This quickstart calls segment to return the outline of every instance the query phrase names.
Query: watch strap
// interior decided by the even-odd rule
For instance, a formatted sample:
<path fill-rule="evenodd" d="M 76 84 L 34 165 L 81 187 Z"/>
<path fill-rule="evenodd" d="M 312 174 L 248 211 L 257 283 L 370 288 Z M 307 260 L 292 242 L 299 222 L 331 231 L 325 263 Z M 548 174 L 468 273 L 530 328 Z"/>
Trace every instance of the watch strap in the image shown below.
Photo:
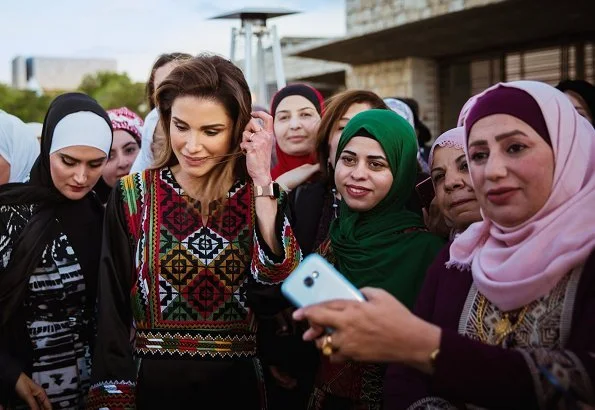
<path fill-rule="evenodd" d="M 279 198 L 280 194 L 279 184 L 273 182 L 268 185 L 262 186 L 258 185 L 254 185 L 254 197 L 262 197 Z"/>

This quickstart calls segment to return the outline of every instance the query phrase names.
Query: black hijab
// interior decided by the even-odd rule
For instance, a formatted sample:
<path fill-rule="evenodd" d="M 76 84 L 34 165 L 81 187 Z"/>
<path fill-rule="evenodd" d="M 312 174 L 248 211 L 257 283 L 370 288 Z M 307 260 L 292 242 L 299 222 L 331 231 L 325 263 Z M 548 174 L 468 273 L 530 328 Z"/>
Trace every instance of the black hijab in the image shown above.
<path fill-rule="evenodd" d="M 50 153 L 55 127 L 65 117 L 76 112 L 92 112 L 103 118 L 112 130 L 111 123 L 108 115 L 94 99 L 82 93 L 68 93 L 59 96 L 52 101 L 44 119 L 41 141 L 41 152 L 32 168 L 29 183 L 9 184 L 0 187 L 0 205 L 35 204 L 33 214 L 14 245 L 6 271 L 0 277 L 0 325 L 6 323 L 14 312 L 22 305 L 27 293 L 29 278 L 34 269 L 38 266 L 44 250 L 60 231 L 65 232 L 76 254 L 84 276 L 87 289 L 87 303 L 91 306 L 95 303 L 97 268 L 101 244 L 101 235 L 103 208 L 92 191 L 80 200 L 73 201 L 62 195 L 55 187 L 52 180 L 50 168 Z"/>

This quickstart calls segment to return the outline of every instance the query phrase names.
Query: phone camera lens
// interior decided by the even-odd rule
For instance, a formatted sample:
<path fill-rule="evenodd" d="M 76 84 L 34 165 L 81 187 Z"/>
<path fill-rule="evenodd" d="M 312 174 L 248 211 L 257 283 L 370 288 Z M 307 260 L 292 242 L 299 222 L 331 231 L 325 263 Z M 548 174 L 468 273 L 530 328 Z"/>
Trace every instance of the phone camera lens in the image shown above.
<path fill-rule="evenodd" d="M 309 276 L 304 279 L 304 283 L 306 287 L 310 287 L 313 286 L 314 282 L 314 279 L 311 277 Z"/>

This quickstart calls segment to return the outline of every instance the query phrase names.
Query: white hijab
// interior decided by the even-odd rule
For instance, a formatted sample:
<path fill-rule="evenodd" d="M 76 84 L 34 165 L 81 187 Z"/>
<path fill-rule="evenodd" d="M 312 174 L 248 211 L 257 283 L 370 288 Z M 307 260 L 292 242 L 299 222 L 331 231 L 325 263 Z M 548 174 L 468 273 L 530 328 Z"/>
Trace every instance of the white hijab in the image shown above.
<path fill-rule="evenodd" d="M 5 112 L 0 109 L 0 156 L 10 164 L 10 172 L 9 183 L 18 182 L 27 182 L 31 169 L 40 152 L 40 146 L 35 132 L 26 124 L 18 118 Z"/>
<path fill-rule="evenodd" d="M 142 130 L 141 150 L 131 168 L 130 173 L 135 173 L 142 172 L 153 165 L 154 159 L 151 147 L 153 142 L 154 133 L 159 120 L 159 112 L 155 107 L 145 118 Z"/>

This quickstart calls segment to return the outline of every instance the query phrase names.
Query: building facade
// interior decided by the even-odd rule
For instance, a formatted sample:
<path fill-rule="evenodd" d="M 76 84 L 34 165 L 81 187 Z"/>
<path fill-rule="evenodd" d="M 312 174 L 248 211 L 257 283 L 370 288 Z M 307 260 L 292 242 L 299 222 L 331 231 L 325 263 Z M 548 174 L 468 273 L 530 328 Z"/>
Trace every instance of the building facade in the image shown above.
<path fill-rule="evenodd" d="M 459 110 L 470 96 L 497 82 L 527 79 L 543 81 L 553 85 L 566 78 L 594 81 L 595 27 L 592 23 L 595 7 L 595 0 L 569 0 L 562 2 L 555 0 L 346 0 L 346 37 L 297 51 L 294 56 L 348 64 L 345 74 L 345 87 L 369 89 L 384 97 L 393 96 L 415 98 L 419 103 L 421 117 L 435 135 L 455 125 Z"/>
<path fill-rule="evenodd" d="M 12 86 L 19 89 L 30 88 L 33 86 L 38 87 L 43 91 L 52 91 L 56 90 L 65 91 L 76 90 L 86 75 L 93 74 L 103 71 L 117 71 L 117 64 L 116 60 L 110 59 L 83 59 L 48 57 L 29 57 L 17 56 L 12 61 Z"/>

